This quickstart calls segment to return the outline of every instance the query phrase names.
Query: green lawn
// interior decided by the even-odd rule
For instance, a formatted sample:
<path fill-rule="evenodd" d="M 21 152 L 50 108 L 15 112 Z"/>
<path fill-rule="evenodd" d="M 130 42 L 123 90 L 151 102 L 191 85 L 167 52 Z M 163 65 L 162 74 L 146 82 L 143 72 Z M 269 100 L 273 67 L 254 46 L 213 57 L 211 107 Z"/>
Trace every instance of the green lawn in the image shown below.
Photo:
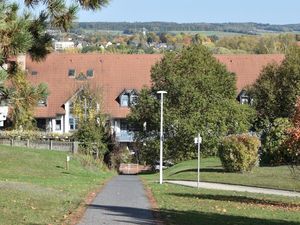
<path fill-rule="evenodd" d="M 300 225 L 300 198 L 292 198 L 276 196 L 245 193 L 241 193 L 226 191 L 221 191 L 202 189 L 193 188 L 168 184 L 159 185 L 157 182 L 153 182 L 153 175 L 143 175 L 146 185 L 150 188 L 157 203 L 161 219 L 167 224 L 190 225 L 198 224 L 209 225 Z"/>
<path fill-rule="evenodd" d="M 10 225 L 11 224 L 29 224 L 33 225 L 42 224 L 61 224 L 68 219 L 69 215 L 75 210 L 84 199 L 88 193 L 100 187 L 103 182 L 113 176 L 113 173 L 108 171 L 100 171 L 100 169 L 88 169 L 83 167 L 77 158 L 72 158 L 70 162 L 70 167 L 69 171 L 65 171 L 65 162 L 67 153 L 47 150 L 35 150 L 24 148 L 9 147 L 0 145 L 0 224 Z"/>
<path fill-rule="evenodd" d="M 296 179 L 292 176 L 290 171 L 287 166 L 272 167 L 260 167 L 254 168 L 253 172 L 239 173 L 228 173 L 224 172 L 219 159 L 217 158 L 203 158 L 200 163 L 201 167 L 200 180 L 203 181 L 216 182 L 221 183 L 236 184 L 252 186 L 273 188 L 280 189 L 296 191 L 300 191 L 300 178 Z M 190 160 L 178 164 L 164 171 L 164 179 L 183 180 L 197 180 L 197 160 Z"/>

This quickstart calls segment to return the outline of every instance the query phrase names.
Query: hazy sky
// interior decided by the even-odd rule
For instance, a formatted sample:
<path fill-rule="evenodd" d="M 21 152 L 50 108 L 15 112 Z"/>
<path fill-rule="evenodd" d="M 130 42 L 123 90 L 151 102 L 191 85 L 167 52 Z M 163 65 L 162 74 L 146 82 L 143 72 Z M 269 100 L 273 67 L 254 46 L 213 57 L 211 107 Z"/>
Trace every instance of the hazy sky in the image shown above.
<path fill-rule="evenodd" d="M 153 21 L 184 22 L 254 22 L 278 24 L 300 23 L 300 0 L 111 0 L 111 3 L 101 11 L 96 12 L 86 11 L 80 11 L 79 17 L 79 21 L 126 21 L 130 22 L 139 21 Z"/>

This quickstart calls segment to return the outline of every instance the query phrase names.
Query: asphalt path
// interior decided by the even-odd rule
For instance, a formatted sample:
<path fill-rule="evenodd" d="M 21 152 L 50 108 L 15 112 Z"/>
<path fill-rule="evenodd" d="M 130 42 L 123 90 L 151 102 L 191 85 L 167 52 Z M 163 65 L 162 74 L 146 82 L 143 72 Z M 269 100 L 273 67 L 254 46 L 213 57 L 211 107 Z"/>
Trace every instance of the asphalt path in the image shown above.
<path fill-rule="evenodd" d="M 208 182 L 199 182 L 199 188 L 211 189 L 220 190 L 234 191 L 241 192 L 246 192 L 263 194 L 278 195 L 292 197 L 300 197 L 300 193 L 298 192 L 281 190 L 266 188 L 253 187 L 238 185 L 224 184 Z M 169 180 L 164 182 L 180 185 L 192 187 L 197 187 L 197 182 L 193 181 Z"/>
<path fill-rule="evenodd" d="M 146 195 L 144 188 L 138 176 L 130 175 L 119 175 L 110 181 L 95 198 L 92 204 L 88 205 L 85 213 L 78 225 L 101 225 L 105 224 L 116 225 L 135 224 L 152 225 L 156 224 L 151 210 L 151 206 Z"/>

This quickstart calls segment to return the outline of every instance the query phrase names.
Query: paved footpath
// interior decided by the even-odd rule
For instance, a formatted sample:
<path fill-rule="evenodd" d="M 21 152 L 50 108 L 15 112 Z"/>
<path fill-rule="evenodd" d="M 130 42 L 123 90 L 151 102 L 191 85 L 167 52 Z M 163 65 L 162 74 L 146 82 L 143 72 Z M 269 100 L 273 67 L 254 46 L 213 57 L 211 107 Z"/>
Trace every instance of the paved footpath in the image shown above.
<path fill-rule="evenodd" d="M 200 188 L 210 189 L 221 190 L 235 191 L 242 192 L 258 193 L 262 194 L 266 194 L 279 195 L 293 197 L 300 197 L 300 193 L 298 192 L 279 190 L 275 189 L 263 188 L 259 188 L 246 186 L 236 185 L 224 184 L 216 183 L 204 182 L 200 182 L 199 185 Z M 175 184 L 186 186 L 195 187 L 197 187 L 197 182 L 193 181 L 174 181 L 169 180 L 164 182 Z"/>
<path fill-rule="evenodd" d="M 92 204 L 88 205 L 86 212 L 81 220 L 78 225 L 102 225 L 106 224 L 113 225 L 138 224 L 149 225 L 154 225 L 155 221 L 152 214 L 151 207 L 142 184 L 138 176 L 128 175 L 119 175 L 106 184 L 102 191 L 97 195 Z"/>

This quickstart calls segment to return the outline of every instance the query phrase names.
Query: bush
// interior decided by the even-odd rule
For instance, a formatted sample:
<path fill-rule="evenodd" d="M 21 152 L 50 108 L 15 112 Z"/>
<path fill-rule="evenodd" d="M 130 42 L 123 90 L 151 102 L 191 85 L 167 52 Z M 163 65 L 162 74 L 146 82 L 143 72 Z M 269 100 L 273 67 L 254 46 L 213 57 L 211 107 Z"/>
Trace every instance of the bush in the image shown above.
<path fill-rule="evenodd" d="M 18 139 L 25 140 L 35 140 L 48 139 L 55 140 L 66 141 L 73 140 L 73 134 L 69 133 L 62 133 L 64 134 L 56 133 L 45 132 L 33 130 L 6 130 L 4 131 L 0 131 L 0 138 Z"/>
<path fill-rule="evenodd" d="M 83 166 L 87 169 L 91 171 L 108 171 L 108 169 L 101 159 L 95 159 L 93 156 L 89 155 L 81 154 L 77 154 L 72 157 L 74 157 L 80 162 L 82 166 Z"/>
<path fill-rule="evenodd" d="M 284 144 L 283 145 L 285 148 L 284 154 L 283 155 L 285 162 L 289 165 L 294 176 L 300 178 L 300 128 L 298 127 L 287 130 L 289 131 L 288 132 L 288 137 Z"/>
<path fill-rule="evenodd" d="M 292 126 L 290 121 L 286 118 L 276 118 L 269 128 L 265 129 L 261 137 L 262 150 L 261 155 L 261 164 L 264 165 L 272 166 L 285 164 L 285 149 L 283 146 L 283 144 L 286 140 L 288 136 L 287 133 L 287 129 L 291 127 Z"/>
<path fill-rule="evenodd" d="M 75 134 L 75 136 L 80 143 L 80 153 L 82 153 L 88 155 L 94 155 L 96 159 L 97 158 L 103 160 L 104 156 L 108 149 L 107 148 L 106 139 L 106 135 L 104 127 L 101 126 L 91 122 L 84 122 L 80 127 Z"/>
<path fill-rule="evenodd" d="M 223 166 L 225 171 L 232 172 L 239 172 L 250 171 L 257 164 L 258 158 L 258 150 L 260 145 L 260 141 L 257 137 L 244 134 L 242 135 L 233 135 L 225 137 L 222 142 L 219 148 L 219 155 Z"/>
<path fill-rule="evenodd" d="M 121 163 L 130 163 L 132 160 L 132 156 L 127 148 L 123 147 L 124 148 L 116 147 L 110 154 L 110 167 L 113 168 L 118 169 Z"/>

